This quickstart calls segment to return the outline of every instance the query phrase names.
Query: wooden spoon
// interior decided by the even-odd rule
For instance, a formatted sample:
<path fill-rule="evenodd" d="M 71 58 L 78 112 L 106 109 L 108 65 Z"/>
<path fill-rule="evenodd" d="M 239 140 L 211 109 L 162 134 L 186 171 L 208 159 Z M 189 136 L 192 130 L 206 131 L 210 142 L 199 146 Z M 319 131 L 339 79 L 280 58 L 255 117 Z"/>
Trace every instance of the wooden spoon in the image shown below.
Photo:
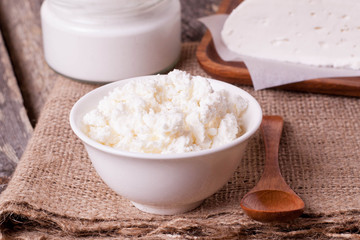
<path fill-rule="evenodd" d="M 293 220 L 302 214 L 305 206 L 301 198 L 297 196 L 295 192 L 287 185 L 280 172 L 278 161 L 278 151 L 283 125 L 283 120 L 281 116 L 264 116 L 261 125 L 261 130 L 265 145 L 266 160 L 265 161 L 265 169 L 257 185 L 248 193 L 244 196 L 240 203 L 242 208 L 248 216 L 255 220 L 262 222 L 283 222 Z"/>

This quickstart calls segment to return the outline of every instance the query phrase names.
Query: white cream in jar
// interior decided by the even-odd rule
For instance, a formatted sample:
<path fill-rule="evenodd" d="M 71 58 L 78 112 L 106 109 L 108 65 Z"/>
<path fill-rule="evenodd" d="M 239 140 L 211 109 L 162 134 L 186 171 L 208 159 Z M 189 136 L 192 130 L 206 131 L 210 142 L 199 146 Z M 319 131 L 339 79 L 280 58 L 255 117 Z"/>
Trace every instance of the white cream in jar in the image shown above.
<path fill-rule="evenodd" d="M 45 59 L 54 70 L 64 75 L 75 79 L 93 82 L 110 82 L 136 76 L 153 74 L 167 70 L 174 66 L 180 54 L 181 44 L 181 17 L 180 2 L 175 0 L 53 0 L 44 0 L 41 10 L 41 18 Z"/>

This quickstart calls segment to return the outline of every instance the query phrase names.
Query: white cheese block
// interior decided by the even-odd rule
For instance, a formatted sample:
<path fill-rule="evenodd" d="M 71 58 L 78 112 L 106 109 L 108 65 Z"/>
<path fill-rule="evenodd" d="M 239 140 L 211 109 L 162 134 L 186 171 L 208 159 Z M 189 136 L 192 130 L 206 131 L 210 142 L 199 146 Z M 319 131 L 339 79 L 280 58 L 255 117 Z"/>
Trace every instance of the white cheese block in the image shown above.
<path fill-rule="evenodd" d="M 231 51 L 243 55 L 267 59 L 325 67 L 356 69 L 360 69 L 360 1 L 356 0 L 245 0 L 229 16 L 224 25 L 221 33 L 222 39 L 225 44 Z"/>

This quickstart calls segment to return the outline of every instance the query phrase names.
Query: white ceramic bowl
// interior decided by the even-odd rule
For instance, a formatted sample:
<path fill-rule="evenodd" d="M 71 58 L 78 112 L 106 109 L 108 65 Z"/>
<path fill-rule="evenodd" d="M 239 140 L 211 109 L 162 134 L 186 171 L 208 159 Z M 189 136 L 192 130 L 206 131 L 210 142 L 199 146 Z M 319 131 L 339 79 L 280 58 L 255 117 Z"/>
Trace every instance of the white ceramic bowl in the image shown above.
<path fill-rule="evenodd" d="M 156 214 L 170 215 L 185 212 L 193 209 L 200 205 L 203 200 L 213 194 L 226 184 L 237 168 L 244 153 L 249 139 L 259 128 L 262 118 L 262 111 L 257 101 L 249 94 L 236 86 L 220 81 L 208 79 L 215 90 L 225 89 L 234 94 L 238 94 L 248 101 L 248 107 L 243 117 L 246 132 L 231 143 L 212 149 L 194 152 L 170 154 L 153 154 L 128 152 L 105 146 L 91 139 L 80 130 L 82 116 L 96 107 L 99 101 L 113 89 L 137 78 L 133 78 L 105 85 L 92 91 L 81 98 L 73 107 L 70 114 L 70 123 L 74 132 L 83 142 L 94 167 L 105 183 L 117 193 L 130 200 L 134 206 L 143 211 Z M 155 76 L 145 76 L 150 79 Z"/>

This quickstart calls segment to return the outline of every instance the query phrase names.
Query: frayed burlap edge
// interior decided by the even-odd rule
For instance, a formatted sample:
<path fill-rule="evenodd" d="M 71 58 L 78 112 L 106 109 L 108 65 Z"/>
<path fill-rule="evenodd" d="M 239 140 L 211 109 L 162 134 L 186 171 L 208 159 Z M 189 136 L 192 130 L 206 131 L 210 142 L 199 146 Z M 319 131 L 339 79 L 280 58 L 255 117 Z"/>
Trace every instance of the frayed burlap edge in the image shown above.
<path fill-rule="evenodd" d="M 2 213 L 1 218 L 3 226 L 7 226 L 11 231 L 3 231 L 3 236 L 6 239 L 42 239 L 42 237 L 54 239 L 104 239 L 112 237 L 119 239 L 127 238 L 162 239 L 176 238 L 181 239 L 234 239 L 238 238 L 257 239 L 282 239 L 286 238 L 303 239 L 359 239 L 360 221 L 359 216 L 360 212 L 356 210 L 329 214 L 304 214 L 293 223 L 262 224 L 250 220 L 243 222 L 237 216 L 230 212 L 223 212 L 200 221 L 193 219 L 187 219 L 182 217 L 174 218 L 173 220 L 164 222 L 156 221 L 149 222 L 136 219 L 126 222 L 111 220 L 100 220 L 74 219 L 63 216 L 55 215 L 44 210 L 36 210 L 26 203 L 21 203 L 13 204 L 9 203 L 7 207 L 7 211 Z M 73 228 L 74 225 L 82 225 L 81 232 L 77 227 Z M 222 220 L 226 219 L 226 225 Z"/>

